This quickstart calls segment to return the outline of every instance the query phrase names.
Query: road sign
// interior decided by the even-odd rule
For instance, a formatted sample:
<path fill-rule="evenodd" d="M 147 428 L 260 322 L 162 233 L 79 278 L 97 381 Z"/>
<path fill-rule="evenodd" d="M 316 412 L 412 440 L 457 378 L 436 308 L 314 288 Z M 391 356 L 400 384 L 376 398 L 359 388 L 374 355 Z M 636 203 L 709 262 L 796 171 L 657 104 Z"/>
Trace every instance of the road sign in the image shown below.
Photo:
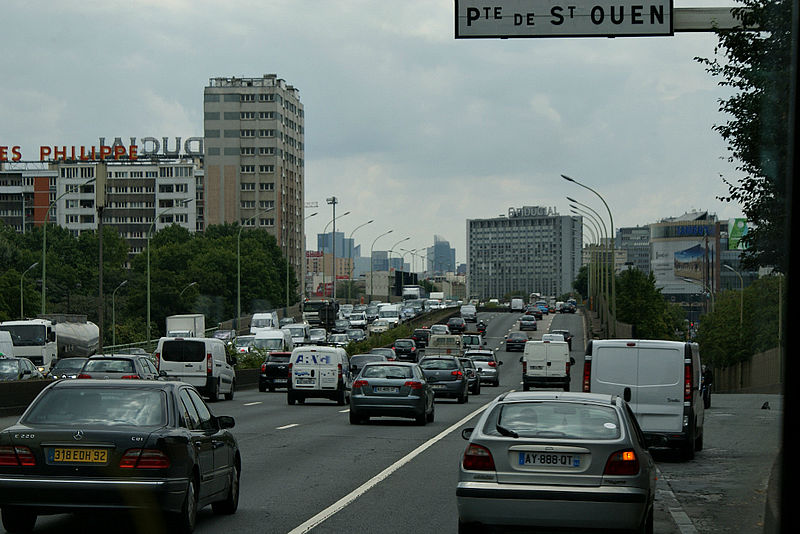
<path fill-rule="evenodd" d="M 455 35 L 456 39 L 481 38 L 583 37 L 662 36 L 673 35 L 673 0 L 455 0 Z"/>

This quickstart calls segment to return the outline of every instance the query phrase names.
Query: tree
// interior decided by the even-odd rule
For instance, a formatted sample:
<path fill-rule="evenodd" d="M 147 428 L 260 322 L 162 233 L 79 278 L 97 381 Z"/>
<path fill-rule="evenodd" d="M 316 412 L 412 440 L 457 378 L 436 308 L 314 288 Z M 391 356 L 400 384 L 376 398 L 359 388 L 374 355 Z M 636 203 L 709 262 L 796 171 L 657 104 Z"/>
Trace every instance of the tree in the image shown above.
<path fill-rule="evenodd" d="M 761 31 L 719 31 L 717 53 L 724 52 L 725 61 L 718 59 L 696 58 L 712 76 L 720 78 L 719 85 L 731 89 L 734 95 L 720 100 L 720 111 L 731 119 L 714 127 L 728 145 L 729 159 L 744 176 L 736 181 L 723 178 L 729 193 L 719 199 L 740 204 L 748 221 L 748 230 L 743 240 L 746 247 L 742 257 L 744 267 L 754 269 L 760 266 L 773 267 L 785 273 L 788 259 L 786 190 L 788 164 L 791 156 L 788 131 L 790 114 L 790 82 L 794 76 L 791 71 L 792 32 L 792 2 L 788 0 L 741 0 L 744 7 L 734 10 L 734 15 L 750 27 L 757 27 Z"/>
<path fill-rule="evenodd" d="M 584 296 L 588 296 L 588 265 L 582 265 L 579 270 L 577 276 L 573 282 L 572 287 L 579 295 Z"/>
<path fill-rule="evenodd" d="M 637 269 L 628 269 L 617 275 L 616 285 L 617 311 L 617 320 L 634 326 L 634 336 L 641 339 L 685 339 L 685 312 L 680 308 L 667 303 L 660 291 L 655 286 L 655 279 L 652 272 L 647 274 Z"/>

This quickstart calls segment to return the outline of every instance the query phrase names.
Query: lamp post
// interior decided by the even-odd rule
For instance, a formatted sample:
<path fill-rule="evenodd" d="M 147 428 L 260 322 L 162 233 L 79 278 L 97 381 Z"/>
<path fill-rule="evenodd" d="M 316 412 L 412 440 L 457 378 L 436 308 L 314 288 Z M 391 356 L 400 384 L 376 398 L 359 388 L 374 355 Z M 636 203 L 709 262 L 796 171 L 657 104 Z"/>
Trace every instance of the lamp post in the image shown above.
<path fill-rule="evenodd" d="M 391 255 L 397 245 L 410 239 L 410 236 L 399 241 L 392 246 L 387 252 L 387 268 L 389 273 L 391 273 Z M 391 303 L 390 294 L 390 285 L 387 279 L 387 301 Z"/>
<path fill-rule="evenodd" d="M 335 245 L 336 231 L 336 206 L 338 203 L 338 197 L 333 196 L 326 199 L 327 204 L 332 206 L 333 221 L 332 238 L 332 297 L 335 301 L 336 295 L 336 269 L 335 265 L 336 257 L 336 249 Z"/>
<path fill-rule="evenodd" d="M 715 299 L 713 291 L 704 282 L 684 277 L 679 278 L 685 282 L 694 284 L 700 286 L 704 292 L 708 292 L 710 299 L 711 305 L 710 311 L 713 312 L 715 307 Z M 706 307 L 706 311 L 709 312 L 708 307 Z"/>
<path fill-rule="evenodd" d="M 115 296 L 117 291 L 128 283 L 128 280 L 124 280 L 113 290 L 112 295 L 112 346 L 116 346 L 116 339 L 115 318 Z"/>
<path fill-rule="evenodd" d="M 386 232 L 380 235 L 374 239 L 371 245 L 370 252 L 370 300 L 372 300 L 374 294 L 373 289 L 374 289 L 373 280 L 373 269 L 374 265 L 373 256 L 373 252 L 374 246 L 378 239 L 387 235 L 394 231 L 391 229 Z"/>
<path fill-rule="evenodd" d="M 23 279 L 26 273 L 31 270 L 38 266 L 39 262 L 35 262 L 30 266 L 21 274 L 20 281 L 20 319 L 24 319 L 24 300 L 23 283 Z"/>
<path fill-rule="evenodd" d="M 154 218 L 150 226 L 146 235 L 147 243 L 146 242 L 147 253 L 146 262 L 147 260 L 146 277 L 147 309 L 146 318 L 147 322 L 146 327 L 146 341 L 149 345 L 151 338 L 151 288 L 150 265 L 150 243 L 154 226 L 161 216 L 175 208 L 178 203 L 184 206 L 194 199 L 189 198 L 185 198 L 176 201 L 176 204 L 158 212 Z"/>
<path fill-rule="evenodd" d="M 358 226 L 350 233 L 348 241 L 349 244 L 348 257 L 350 265 L 350 280 L 348 286 L 348 302 L 351 301 L 351 292 L 353 281 L 353 276 L 354 270 L 352 254 L 352 238 L 355 232 L 362 227 L 372 223 L 375 219 L 365 222 Z"/>
<path fill-rule="evenodd" d="M 608 213 L 610 221 L 610 235 L 612 256 L 615 256 L 615 242 L 613 216 L 607 203 L 603 197 L 596 191 L 572 178 L 562 174 L 561 177 L 566 180 L 586 189 L 595 194 L 603 203 Z M 612 257 L 611 295 L 612 305 L 612 314 L 614 318 L 614 322 L 612 324 L 613 329 L 612 336 L 615 337 L 616 333 L 616 313 L 615 268 L 615 257 Z"/>
<path fill-rule="evenodd" d="M 323 232 L 323 236 L 326 235 L 328 226 L 332 224 L 334 225 L 334 229 L 332 235 L 332 247 L 335 247 L 335 222 L 336 218 L 334 214 L 334 218 L 325 225 Z M 323 296 L 324 298 L 325 288 L 326 275 L 325 266 L 325 254 L 323 250 L 322 266 L 323 284 Z M 352 212 L 348 211 L 343 214 L 339 215 L 339 220 Z M 335 264 L 334 266 L 334 275 L 335 273 Z M 335 256 L 334 258 L 334 265 L 335 263 Z"/>
<path fill-rule="evenodd" d="M 743 301 L 744 281 L 742 275 L 734 268 L 727 264 L 723 264 L 723 267 L 735 273 L 739 277 L 740 281 L 740 333 L 743 325 Z"/>
<path fill-rule="evenodd" d="M 608 280 L 609 270 L 608 265 L 607 234 L 607 230 L 604 223 L 601 218 L 597 218 L 593 214 L 574 205 L 570 205 L 572 213 L 583 216 L 585 221 L 589 221 L 596 231 L 596 236 L 597 246 L 595 250 L 598 252 L 603 248 L 603 239 L 606 238 L 606 248 L 603 254 L 603 261 L 598 261 L 597 279 L 599 292 L 603 295 L 607 303 L 609 296 L 609 284 Z M 610 322 L 607 311 L 607 306 L 605 310 L 606 321 L 608 332 L 610 332 Z M 599 256 L 599 254 L 594 255 Z"/>
<path fill-rule="evenodd" d="M 183 288 L 179 293 L 179 298 L 182 297 L 183 293 L 190 288 L 198 284 L 196 283 L 198 282 L 192 282 Z"/>
<path fill-rule="evenodd" d="M 75 191 L 91 183 L 95 182 L 97 178 L 95 177 L 75 186 L 67 188 L 63 193 L 58 196 L 50 203 L 46 212 L 43 227 L 42 260 L 42 283 L 41 306 L 41 312 L 44 316 L 46 312 L 46 233 L 50 211 L 57 202 L 66 195 Z"/>
<path fill-rule="evenodd" d="M 240 329 L 241 311 L 241 259 L 240 248 L 241 234 L 247 223 L 257 217 L 274 209 L 274 206 L 273 206 L 257 212 L 249 218 L 244 220 L 242 225 L 241 225 L 237 234 L 237 306 L 236 327 L 237 335 Z"/>
<path fill-rule="evenodd" d="M 301 307 L 305 299 L 306 291 L 305 293 L 306 285 L 306 263 L 301 264 L 301 279 L 300 283 L 301 293 Z M 304 222 L 310 218 L 318 214 L 318 212 L 314 212 L 304 217 Z M 305 223 L 304 225 L 303 243 L 305 243 Z M 306 261 L 304 257 L 303 259 L 304 263 Z"/>

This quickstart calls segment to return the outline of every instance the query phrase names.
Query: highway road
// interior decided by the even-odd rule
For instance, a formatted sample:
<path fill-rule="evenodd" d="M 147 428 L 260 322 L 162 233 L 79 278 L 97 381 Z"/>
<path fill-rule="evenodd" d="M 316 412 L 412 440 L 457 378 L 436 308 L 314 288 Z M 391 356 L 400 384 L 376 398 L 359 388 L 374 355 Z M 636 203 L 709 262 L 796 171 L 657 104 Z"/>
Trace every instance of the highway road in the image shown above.
<path fill-rule="evenodd" d="M 470 426 L 488 402 L 502 392 L 521 388 L 520 352 L 505 353 L 502 336 L 516 327 L 517 314 L 499 312 L 480 314 L 488 323 L 488 347 L 499 351 L 501 386 L 482 386 L 481 394 L 462 404 L 446 399 L 437 402 L 435 422 L 422 427 L 409 420 L 380 418 L 363 425 L 349 425 L 347 408 L 326 400 L 309 400 L 303 405 L 287 406 L 285 391 L 259 393 L 256 389 L 239 391 L 233 401 L 221 401 L 210 406 L 215 414 L 235 416 L 235 432 L 243 457 L 240 507 L 234 516 L 214 516 L 209 506 L 200 513 L 196 533 L 239 532 L 379 532 L 383 534 L 415 532 L 457 532 L 455 489 L 459 460 L 466 444 L 460 435 L 461 429 Z M 729 416 L 709 415 L 705 449 L 693 462 L 683 463 L 670 458 L 656 458 L 661 472 L 656 500 L 655 533 L 711 532 L 705 509 L 693 494 L 706 483 L 700 473 L 715 472 L 715 483 L 723 479 L 731 496 L 742 472 L 725 468 L 728 458 L 719 452 L 722 445 L 715 437 L 715 425 L 729 425 L 737 416 L 734 408 L 728 408 Z M 76 516 L 64 515 L 39 518 L 36 532 L 62 534 L 66 531 L 107 532 L 112 523 L 116 532 L 158 532 L 156 521 L 146 526 L 125 520 L 118 515 L 90 514 Z M 532 335 L 536 339 L 551 328 L 566 328 L 575 334 L 572 355 L 576 361 L 571 390 L 578 391 L 583 360 L 583 328 L 580 314 L 546 315 Z M 762 448 L 764 455 L 749 454 L 748 484 L 762 486 L 761 472 L 768 469 L 775 447 Z M 762 434 L 778 440 L 781 403 L 773 400 L 776 409 L 758 422 Z M 749 501 L 748 518 L 738 519 L 758 524 L 757 495 L 744 491 L 736 496 Z M 733 406 L 732 396 L 715 396 L 715 405 Z M 721 522 L 725 503 L 710 503 L 708 498 L 703 504 L 716 506 Z M 711 484 L 704 491 L 709 495 L 720 495 Z M 708 462 L 709 456 L 719 463 L 711 467 Z M 2 418 L 0 423 L 10 424 L 13 418 Z"/>

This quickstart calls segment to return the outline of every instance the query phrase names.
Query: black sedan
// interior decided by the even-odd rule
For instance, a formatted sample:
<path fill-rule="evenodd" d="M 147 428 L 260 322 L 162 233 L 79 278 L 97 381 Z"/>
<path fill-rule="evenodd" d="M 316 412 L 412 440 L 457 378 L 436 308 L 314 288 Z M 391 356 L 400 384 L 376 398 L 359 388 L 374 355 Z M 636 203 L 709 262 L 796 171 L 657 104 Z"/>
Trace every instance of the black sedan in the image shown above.
<path fill-rule="evenodd" d="M 561 334 L 567 342 L 568 344 L 569 350 L 573 350 L 571 348 L 571 344 L 573 337 L 573 335 L 567 330 L 558 329 L 554 330 L 551 330 L 550 333 L 555 334 Z"/>
<path fill-rule="evenodd" d="M 194 529 L 198 510 L 211 503 L 214 513 L 232 515 L 238 508 L 241 460 L 237 442 L 228 429 L 234 426 L 234 418 L 213 415 L 192 385 L 177 381 L 112 380 L 61 380 L 51 384 L 32 402 L 16 424 L 0 432 L 0 505 L 3 525 L 8 532 L 28 532 L 33 529 L 38 515 L 96 510 L 125 510 L 143 513 L 148 520 L 165 521 L 171 531 L 187 533 Z"/>
<path fill-rule="evenodd" d="M 464 319 L 459 317 L 453 317 L 448 320 L 447 325 L 451 333 L 457 334 L 458 333 L 462 333 L 466 331 L 466 323 Z"/>
<path fill-rule="evenodd" d="M 524 351 L 525 344 L 528 340 L 528 335 L 524 332 L 515 331 L 510 333 L 506 338 L 505 343 L 505 348 L 507 352 L 516 351 Z"/>
<path fill-rule="evenodd" d="M 398 360 L 402 360 L 416 362 L 418 361 L 419 357 L 416 345 L 413 339 L 396 339 L 392 347 L 396 354 Z"/>

